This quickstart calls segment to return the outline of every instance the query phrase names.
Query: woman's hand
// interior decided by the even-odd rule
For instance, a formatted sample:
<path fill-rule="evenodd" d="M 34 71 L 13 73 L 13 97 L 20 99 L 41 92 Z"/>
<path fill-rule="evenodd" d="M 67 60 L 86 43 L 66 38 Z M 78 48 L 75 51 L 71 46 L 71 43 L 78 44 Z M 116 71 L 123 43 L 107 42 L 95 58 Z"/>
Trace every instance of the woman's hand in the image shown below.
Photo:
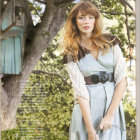
<path fill-rule="evenodd" d="M 99 138 L 97 134 L 95 133 L 88 133 L 88 140 L 99 140 Z"/>
<path fill-rule="evenodd" d="M 99 138 L 97 134 L 96 133 L 96 137 L 95 140 L 99 140 Z"/>
<path fill-rule="evenodd" d="M 105 115 L 104 119 L 103 117 L 99 126 L 100 129 L 105 130 L 110 129 L 113 123 L 113 121 L 114 115 L 109 114 Z"/>

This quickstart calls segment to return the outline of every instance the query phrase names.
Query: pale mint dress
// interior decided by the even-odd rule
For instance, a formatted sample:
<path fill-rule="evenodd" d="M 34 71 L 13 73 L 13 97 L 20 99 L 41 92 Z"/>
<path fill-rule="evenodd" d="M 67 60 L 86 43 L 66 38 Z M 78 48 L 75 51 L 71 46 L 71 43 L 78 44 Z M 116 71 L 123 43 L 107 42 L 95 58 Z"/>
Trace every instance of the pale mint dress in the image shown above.
<path fill-rule="evenodd" d="M 115 113 L 113 125 L 110 129 L 102 131 L 97 129 L 102 119 L 106 113 L 111 102 L 113 94 L 114 94 L 115 84 L 114 82 L 107 82 L 103 84 L 101 83 L 90 85 L 86 85 L 87 88 L 89 92 L 90 102 L 91 113 L 92 121 L 94 127 L 97 131 L 100 140 L 126 140 L 126 130 L 124 113 L 123 109 L 122 102 L 120 104 L 118 108 Z M 80 70 L 84 76 L 88 76 L 93 74 L 97 74 L 100 71 L 113 72 L 114 63 L 113 62 L 113 49 L 111 48 L 109 53 L 103 56 L 101 55 L 101 51 L 99 51 L 98 60 L 97 60 L 89 53 L 87 54 L 77 62 L 78 66 Z M 88 140 L 88 136 L 85 124 L 82 115 L 79 104 L 78 103 L 74 105 L 74 109 L 73 109 L 70 127 L 69 134 L 69 140 Z"/>

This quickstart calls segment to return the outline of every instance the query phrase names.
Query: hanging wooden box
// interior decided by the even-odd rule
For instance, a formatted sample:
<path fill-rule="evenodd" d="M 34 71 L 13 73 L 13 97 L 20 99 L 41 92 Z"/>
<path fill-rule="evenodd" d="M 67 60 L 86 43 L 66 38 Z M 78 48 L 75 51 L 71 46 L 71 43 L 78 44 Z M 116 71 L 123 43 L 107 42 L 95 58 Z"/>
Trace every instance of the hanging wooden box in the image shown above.
<path fill-rule="evenodd" d="M 2 40 L 1 45 L 1 56 L 0 54 L 1 60 L 1 73 L 6 74 L 21 74 L 22 70 L 23 56 L 24 45 L 25 39 L 25 27 L 26 29 L 25 20 L 25 11 L 22 11 L 22 15 L 18 17 L 18 19 L 15 26 L 10 29 L 12 31 L 17 31 L 20 33 L 15 36 L 11 37 L 10 37 L 4 40 Z M 15 21 L 15 15 L 18 14 L 17 11 L 18 10 L 24 9 L 24 5 L 23 0 L 13 0 L 13 2 L 6 15 L 3 21 L 2 26 L 2 30 L 4 30 L 5 29 Z"/>

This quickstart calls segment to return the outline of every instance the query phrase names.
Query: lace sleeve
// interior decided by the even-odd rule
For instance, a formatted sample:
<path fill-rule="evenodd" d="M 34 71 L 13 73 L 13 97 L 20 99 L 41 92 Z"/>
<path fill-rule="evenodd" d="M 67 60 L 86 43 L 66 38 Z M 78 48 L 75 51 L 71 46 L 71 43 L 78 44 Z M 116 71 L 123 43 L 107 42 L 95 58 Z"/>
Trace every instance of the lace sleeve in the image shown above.
<path fill-rule="evenodd" d="M 127 68 L 126 63 L 121 50 L 118 44 L 113 47 L 114 51 L 114 73 L 115 87 L 116 87 L 119 82 L 124 78 L 127 77 Z"/>
<path fill-rule="evenodd" d="M 68 62 L 66 66 L 67 66 L 67 70 L 70 78 L 72 82 L 72 86 L 74 90 L 74 98 L 78 99 L 77 98 L 77 95 L 87 99 L 88 101 L 89 99 L 89 93 L 85 85 L 85 81 L 83 76 L 77 64 L 78 63 L 72 62 Z"/>

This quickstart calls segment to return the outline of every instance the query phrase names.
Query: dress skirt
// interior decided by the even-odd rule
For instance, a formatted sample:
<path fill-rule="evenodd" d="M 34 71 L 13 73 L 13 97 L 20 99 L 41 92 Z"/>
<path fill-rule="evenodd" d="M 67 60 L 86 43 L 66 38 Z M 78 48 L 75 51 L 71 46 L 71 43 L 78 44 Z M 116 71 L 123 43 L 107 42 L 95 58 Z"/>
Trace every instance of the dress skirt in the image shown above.
<path fill-rule="evenodd" d="M 126 132 L 123 108 L 122 105 L 122 101 L 120 104 L 114 115 L 114 118 L 113 125 L 110 129 L 106 130 L 102 130 L 98 129 L 100 123 L 102 118 L 103 118 L 107 111 L 113 96 L 114 90 L 114 82 L 107 82 L 104 84 L 100 83 L 96 85 L 88 85 L 87 87 L 90 94 L 90 101 L 91 115 L 93 127 L 95 128 L 96 132 L 99 137 L 100 140 L 126 140 Z M 72 116 L 69 133 L 69 140 L 88 140 L 88 136 L 86 128 L 79 104 L 75 104 L 74 107 L 72 114 Z"/>

